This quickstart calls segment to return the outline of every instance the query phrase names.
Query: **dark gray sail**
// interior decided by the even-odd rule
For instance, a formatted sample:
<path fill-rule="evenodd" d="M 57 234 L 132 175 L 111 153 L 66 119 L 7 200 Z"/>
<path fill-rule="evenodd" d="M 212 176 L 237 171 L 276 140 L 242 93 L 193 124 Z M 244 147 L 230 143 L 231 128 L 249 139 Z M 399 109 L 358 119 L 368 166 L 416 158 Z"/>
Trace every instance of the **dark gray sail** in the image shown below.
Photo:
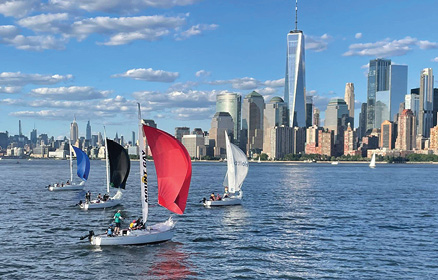
<path fill-rule="evenodd" d="M 130 161 L 129 156 L 125 149 L 120 145 L 113 141 L 107 138 L 108 151 L 108 155 L 110 167 L 110 186 L 112 187 L 125 189 L 126 182 L 130 171 Z"/>

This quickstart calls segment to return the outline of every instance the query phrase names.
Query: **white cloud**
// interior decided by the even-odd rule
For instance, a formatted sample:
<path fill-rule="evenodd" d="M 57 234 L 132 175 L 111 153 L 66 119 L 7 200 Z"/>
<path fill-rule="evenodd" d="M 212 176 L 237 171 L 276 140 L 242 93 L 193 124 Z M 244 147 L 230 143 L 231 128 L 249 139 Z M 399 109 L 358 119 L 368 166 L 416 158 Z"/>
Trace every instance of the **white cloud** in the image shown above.
<path fill-rule="evenodd" d="M 121 77 L 130 78 L 136 80 L 140 80 L 156 82 L 169 82 L 167 83 L 173 82 L 179 77 L 179 73 L 177 72 L 167 72 L 163 70 L 154 70 L 151 68 L 146 69 L 142 68 L 137 68 L 139 69 L 131 69 L 126 72 L 122 74 L 116 74 L 111 76 L 111 77 L 116 78 Z"/>
<path fill-rule="evenodd" d="M 438 62 L 438 57 L 435 57 L 435 58 L 430 61 L 434 62 Z"/>
<path fill-rule="evenodd" d="M 20 92 L 22 88 L 21 87 L 13 86 L 8 86 L 4 87 L 0 86 L 0 93 L 6 93 L 11 94 Z"/>
<path fill-rule="evenodd" d="M 17 27 L 12 25 L 1 25 L 0 28 L 0 37 L 7 38 L 12 38 L 16 37 L 19 33 L 19 31 Z"/>
<path fill-rule="evenodd" d="M 65 75 L 61 75 L 57 74 L 53 75 L 31 74 L 24 74 L 20 72 L 2 72 L 0 75 L 0 85 L 17 86 L 23 86 L 29 84 L 46 85 L 50 85 L 71 80 L 74 78 L 71 74 Z"/>
<path fill-rule="evenodd" d="M 84 10 L 88 12 L 94 12 L 98 11 L 105 12 L 128 13 L 132 13 L 139 12 L 147 8 L 171 8 L 177 6 L 181 6 L 192 5 L 203 0 L 96 0 L 92 1 L 88 0 L 49 0 L 46 8 L 51 9 L 57 9 L 73 11 L 78 10 Z"/>
<path fill-rule="evenodd" d="M 187 39 L 193 36 L 200 35 L 205 31 L 207 31 L 214 30 L 218 28 L 218 25 L 216 24 L 197 24 L 184 31 L 179 34 L 175 35 L 177 40 L 182 40 Z"/>
<path fill-rule="evenodd" d="M 19 17 L 23 17 L 37 8 L 40 2 L 36 0 L 5 0 L 7 1 L 2 1 L 0 4 L 0 14 L 2 14 L 5 16 Z"/>
<path fill-rule="evenodd" d="M 42 51 L 48 49 L 53 49 L 60 50 L 64 49 L 66 44 L 68 40 L 64 38 L 57 38 L 53 36 L 49 35 L 33 36 L 28 36 L 18 35 L 13 38 L 0 38 L 0 42 L 10 45 L 14 46 L 18 49 L 25 50 Z"/>
<path fill-rule="evenodd" d="M 91 87 L 87 86 L 82 87 L 76 86 L 69 87 L 47 88 L 39 88 L 31 90 L 31 95 L 40 98 L 44 98 L 60 100 L 83 100 L 100 99 L 105 98 L 109 95 L 110 91 L 98 91 Z"/>
<path fill-rule="evenodd" d="M 44 32 L 59 33 L 63 30 L 67 29 L 68 25 L 61 23 L 69 19 L 69 15 L 66 13 L 58 13 L 56 14 L 42 14 L 34 16 L 21 19 L 17 22 L 21 26 L 32 30 L 35 32 Z"/>
<path fill-rule="evenodd" d="M 362 38 L 363 34 L 361 33 L 356 33 L 355 36 L 356 39 L 358 39 Z"/>
<path fill-rule="evenodd" d="M 381 57 L 400 56 L 404 55 L 413 49 L 413 47 L 417 46 L 421 49 L 427 49 L 438 48 L 438 43 L 427 41 L 422 41 L 408 36 L 404 38 L 399 40 L 392 40 L 388 38 L 383 40 L 372 43 L 355 44 L 349 45 L 349 50 L 342 55 L 347 56 L 366 56 Z"/>
<path fill-rule="evenodd" d="M 210 118 L 214 115 L 215 111 L 215 107 L 211 106 L 207 108 L 182 108 L 174 109 L 171 111 L 175 116 L 177 119 L 182 120 L 191 120 L 208 119 Z"/>
<path fill-rule="evenodd" d="M 306 39 L 306 44 L 305 46 L 306 50 L 313 50 L 317 52 L 320 52 L 326 50 L 328 46 L 328 42 L 333 38 L 327 34 L 323 34 L 323 35 L 319 37 L 311 36 L 309 35 L 305 37 Z"/>
<path fill-rule="evenodd" d="M 200 78 L 201 77 L 206 77 L 211 75 L 211 72 L 209 72 L 205 70 L 200 70 L 196 72 L 195 75 L 195 76 Z"/>
<path fill-rule="evenodd" d="M 225 85 L 230 84 L 234 89 L 245 90 L 253 90 L 258 88 L 261 86 L 265 86 L 269 88 L 283 87 L 284 85 L 284 78 L 283 78 L 276 80 L 268 80 L 264 82 L 263 82 L 251 77 L 246 77 L 242 78 L 238 78 L 227 80 L 217 80 L 209 82 L 210 85 Z"/>

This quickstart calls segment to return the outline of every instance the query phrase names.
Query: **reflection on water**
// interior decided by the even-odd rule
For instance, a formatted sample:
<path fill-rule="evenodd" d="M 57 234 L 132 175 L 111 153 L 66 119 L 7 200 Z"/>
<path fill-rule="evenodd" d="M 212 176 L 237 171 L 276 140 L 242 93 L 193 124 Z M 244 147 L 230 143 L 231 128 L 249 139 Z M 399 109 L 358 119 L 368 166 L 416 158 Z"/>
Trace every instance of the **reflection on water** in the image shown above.
<path fill-rule="evenodd" d="M 187 279 L 188 276 L 196 276 L 196 267 L 191 264 L 188 254 L 184 253 L 183 248 L 183 244 L 175 242 L 169 242 L 164 246 L 157 247 L 157 252 L 155 255 L 153 260 L 151 260 L 153 263 L 149 270 L 141 274 L 146 277 L 143 279 Z"/>

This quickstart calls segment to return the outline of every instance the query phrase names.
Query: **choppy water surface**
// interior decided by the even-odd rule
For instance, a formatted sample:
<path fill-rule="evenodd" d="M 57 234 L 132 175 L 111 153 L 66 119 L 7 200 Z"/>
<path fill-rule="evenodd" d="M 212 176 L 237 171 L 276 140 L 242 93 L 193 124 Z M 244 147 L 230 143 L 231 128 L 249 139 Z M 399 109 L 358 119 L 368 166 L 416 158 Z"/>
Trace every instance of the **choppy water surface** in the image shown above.
<path fill-rule="evenodd" d="M 222 279 L 308 279 L 321 278 L 344 279 L 432 279 L 438 276 L 438 234 L 437 230 L 438 194 L 438 165 L 379 165 L 374 171 L 363 164 L 340 164 L 336 166 L 324 164 L 251 163 L 248 177 L 244 184 L 244 201 L 242 206 L 208 209 L 201 207 L 199 201 L 213 192 L 221 191 L 221 185 L 226 169 L 226 163 L 194 163 L 192 182 L 186 212 L 183 216 L 174 215 L 177 230 L 173 241 L 155 245 L 94 248 L 78 238 L 92 229 L 96 232 L 104 232 L 116 210 L 100 210 L 84 212 L 74 207 L 78 199 L 76 192 L 50 192 L 43 186 L 58 181 L 66 181 L 69 177 L 68 161 L 43 160 L 21 161 L 3 159 L 0 163 L 1 192 L 0 209 L 2 224 L 0 228 L 0 278 L 9 279 L 39 278 L 78 279 Z M 138 162 L 133 162 L 124 198 L 123 213 L 127 223 L 141 214 Z M 99 192 L 104 193 L 105 178 L 104 161 L 92 161 L 90 177 L 87 186 L 95 197 Z M 150 209 L 150 222 L 165 221 L 171 213 L 155 204 Z M 150 200 L 156 201 L 155 173 L 152 161 L 149 165 Z"/>

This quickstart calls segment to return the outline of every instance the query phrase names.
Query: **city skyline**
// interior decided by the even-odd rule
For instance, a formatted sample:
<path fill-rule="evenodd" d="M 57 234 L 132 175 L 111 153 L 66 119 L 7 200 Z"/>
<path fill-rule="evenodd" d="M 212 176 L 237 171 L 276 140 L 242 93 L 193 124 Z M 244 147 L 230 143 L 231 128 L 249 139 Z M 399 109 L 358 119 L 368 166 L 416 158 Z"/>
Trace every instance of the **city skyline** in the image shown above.
<path fill-rule="evenodd" d="M 283 97 L 286 43 L 285 34 L 294 29 L 295 1 L 275 1 L 257 0 L 250 3 L 230 1 L 151 1 L 141 6 L 129 3 L 118 1 L 97 5 L 37 6 L 31 1 L 11 1 L 11 5 L 0 4 L 2 69 L 0 73 L 0 130 L 14 135 L 19 134 L 17 121 L 22 120 L 22 133 L 28 137 L 33 129 L 56 137 L 69 135 L 70 124 L 76 115 L 80 136 L 86 136 L 86 123 L 90 119 L 94 135 L 106 126 L 108 135 L 120 134 L 128 137 L 137 125 L 135 109 L 136 101 L 142 101 L 143 115 L 149 119 L 154 119 L 159 127 L 171 133 L 176 126 L 199 127 L 208 131 L 215 111 L 216 94 L 224 90 L 238 93 L 243 97 L 255 90 L 264 96 L 266 104 L 274 96 Z M 408 90 L 419 87 L 421 70 L 438 66 L 437 44 L 433 30 L 438 26 L 433 17 L 438 6 L 433 0 L 414 4 L 409 1 L 368 1 L 352 3 L 345 1 L 330 2 L 302 1 L 299 5 L 299 29 L 303 31 L 306 43 L 306 93 L 313 96 L 323 121 L 326 106 L 331 98 L 344 96 L 345 83 L 354 83 L 356 99 L 355 119 L 359 119 L 360 103 L 367 101 L 367 62 L 378 57 L 390 59 L 395 64 L 408 65 Z M 25 3 L 28 9 L 20 8 L 19 3 Z M 420 13 L 422 18 L 412 17 Z"/>

